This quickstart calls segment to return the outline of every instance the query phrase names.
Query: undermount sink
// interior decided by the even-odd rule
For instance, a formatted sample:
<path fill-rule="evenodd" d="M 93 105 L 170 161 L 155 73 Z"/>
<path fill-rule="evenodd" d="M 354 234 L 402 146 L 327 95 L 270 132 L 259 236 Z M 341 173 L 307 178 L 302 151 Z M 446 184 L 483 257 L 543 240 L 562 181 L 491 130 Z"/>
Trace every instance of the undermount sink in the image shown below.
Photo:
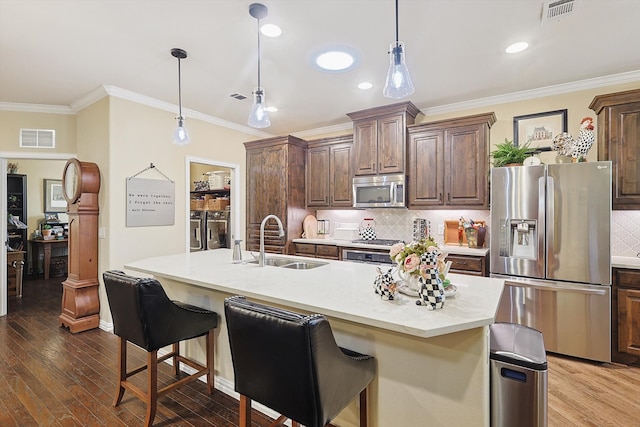
<path fill-rule="evenodd" d="M 282 266 L 282 268 L 286 268 L 300 270 L 312 269 L 315 268 L 328 264 L 329 263 L 323 262 L 314 262 L 302 261 L 300 262 L 295 262 L 287 264 Z"/>
<path fill-rule="evenodd" d="M 327 264 L 329 264 L 325 262 L 307 261 L 297 261 L 287 258 L 273 257 L 265 258 L 264 263 L 265 266 L 272 266 L 292 269 L 303 270 L 316 268 Z M 259 263 L 257 259 L 246 262 L 248 263 L 255 264 Z"/>

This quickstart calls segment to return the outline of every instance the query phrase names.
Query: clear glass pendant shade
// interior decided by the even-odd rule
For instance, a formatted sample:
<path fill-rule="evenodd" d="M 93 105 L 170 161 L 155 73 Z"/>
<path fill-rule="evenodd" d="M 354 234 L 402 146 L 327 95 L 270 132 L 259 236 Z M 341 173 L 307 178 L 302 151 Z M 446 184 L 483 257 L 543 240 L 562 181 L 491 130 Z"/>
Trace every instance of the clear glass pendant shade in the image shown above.
<path fill-rule="evenodd" d="M 405 63 L 405 51 L 403 42 L 393 42 L 390 46 L 390 63 L 383 92 L 383 95 L 388 98 L 401 99 L 414 93 L 415 89 L 408 69 Z"/>
<path fill-rule="evenodd" d="M 253 92 L 254 96 L 254 101 L 248 120 L 248 125 L 254 128 L 264 128 L 269 127 L 271 123 L 270 120 L 268 111 L 266 109 L 266 105 L 265 100 L 264 91 L 261 87 L 257 87 Z"/>
<path fill-rule="evenodd" d="M 184 125 L 184 119 L 180 117 L 178 119 L 178 126 L 173 134 L 173 143 L 177 145 L 182 146 L 189 144 L 190 142 L 189 136 L 186 128 Z"/>

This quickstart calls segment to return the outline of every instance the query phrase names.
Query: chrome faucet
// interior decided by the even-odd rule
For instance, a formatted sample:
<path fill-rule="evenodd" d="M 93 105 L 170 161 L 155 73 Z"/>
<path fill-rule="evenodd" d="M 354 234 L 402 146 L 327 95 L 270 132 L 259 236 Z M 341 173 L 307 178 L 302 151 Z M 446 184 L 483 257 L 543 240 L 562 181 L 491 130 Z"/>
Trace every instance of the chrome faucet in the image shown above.
<path fill-rule="evenodd" d="M 265 258 L 264 239 L 264 229 L 266 224 L 270 218 L 275 219 L 278 225 L 279 229 L 279 237 L 283 237 L 285 235 L 282 223 L 280 219 L 276 215 L 270 214 L 272 215 L 268 215 L 262 220 L 260 228 L 260 251 L 258 259 L 258 263 L 259 267 L 263 267 Z"/>

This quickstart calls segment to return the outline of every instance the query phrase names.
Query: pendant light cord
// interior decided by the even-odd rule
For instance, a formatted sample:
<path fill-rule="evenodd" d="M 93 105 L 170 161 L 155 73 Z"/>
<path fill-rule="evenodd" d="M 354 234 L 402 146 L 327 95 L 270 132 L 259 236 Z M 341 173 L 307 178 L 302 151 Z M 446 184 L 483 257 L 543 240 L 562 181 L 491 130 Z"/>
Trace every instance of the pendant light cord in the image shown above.
<path fill-rule="evenodd" d="M 258 17 L 257 22 L 257 26 L 258 56 L 258 78 L 257 87 L 260 87 L 261 78 L 261 55 L 260 34 L 260 20 Z"/>
<path fill-rule="evenodd" d="M 181 60 L 182 59 L 178 58 L 178 68 L 179 88 L 179 120 L 183 120 L 182 114 L 181 103 L 181 66 L 180 64 Z"/>
<path fill-rule="evenodd" d="M 398 9 L 398 0 L 396 0 L 395 3 L 395 16 L 396 22 L 395 20 L 396 28 L 396 45 L 398 44 L 399 38 L 399 28 Z"/>

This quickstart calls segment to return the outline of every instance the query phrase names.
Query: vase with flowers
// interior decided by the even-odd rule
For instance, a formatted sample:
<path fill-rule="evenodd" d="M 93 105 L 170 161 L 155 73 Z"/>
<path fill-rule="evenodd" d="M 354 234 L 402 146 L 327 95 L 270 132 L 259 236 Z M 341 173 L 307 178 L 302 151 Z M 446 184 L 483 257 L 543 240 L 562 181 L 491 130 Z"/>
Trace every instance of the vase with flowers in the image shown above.
<path fill-rule="evenodd" d="M 397 264 L 399 276 L 403 279 L 410 290 L 416 292 L 420 290 L 419 279 L 427 266 L 422 262 L 424 254 L 438 248 L 438 244 L 429 236 L 426 238 L 406 244 L 404 243 L 397 243 L 390 248 L 390 258 Z M 446 253 L 441 253 L 438 257 L 437 265 L 439 277 L 442 281 L 445 287 L 450 283 L 445 278 L 448 269 L 446 265 L 451 263 L 445 263 Z"/>

